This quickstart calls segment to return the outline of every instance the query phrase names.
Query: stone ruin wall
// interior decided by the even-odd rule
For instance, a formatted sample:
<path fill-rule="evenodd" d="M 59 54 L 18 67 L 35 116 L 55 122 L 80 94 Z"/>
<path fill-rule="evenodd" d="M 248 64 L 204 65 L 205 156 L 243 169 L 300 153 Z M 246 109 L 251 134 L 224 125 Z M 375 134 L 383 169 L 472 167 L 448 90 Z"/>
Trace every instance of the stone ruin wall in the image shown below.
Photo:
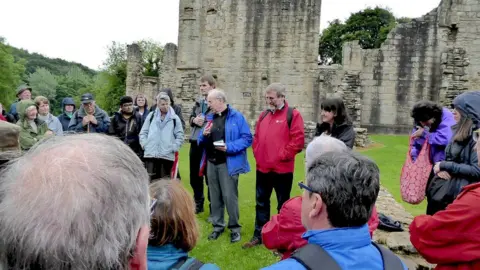
<path fill-rule="evenodd" d="M 358 73 L 360 77 L 360 83 L 356 98 L 361 100 L 359 105 L 360 111 L 361 126 L 367 128 L 372 133 L 407 133 L 412 127 L 412 121 L 410 115 L 410 109 L 417 100 L 428 99 L 439 102 L 446 106 L 450 106 L 453 98 L 462 92 L 471 89 L 479 89 L 480 85 L 480 3 L 475 0 L 443 0 L 438 7 L 424 16 L 409 23 L 399 25 L 389 33 L 387 40 L 383 43 L 380 49 L 362 50 L 357 41 L 344 44 L 343 57 L 343 69 L 320 68 L 320 96 L 336 91 L 352 73 Z M 322 77 L 334 78 L 328 82 L 322 82 Z M 357 103 L 351 100 L 351 104 Z"/>
<path fill-rule="evenodd" d="M 210 73 L 217 79 L 218 87 L 225 90 L 230 103 L 242 112 L 252 125 L 265 106 L 263 93 L 267 85 L 273 82 L 281 82 L 287 85 L 287 94 L 289 102 L 300 110 L 307 120 L 312 120 L 317 113 L 318 95 L 315 94 L 317 71 L 318 40 L 321 0 L 278 1 L 274 0 L 233 0 L 229 1 L 209 0 L 181 0 L 179 10 L 179 38 L 178 47 L 173 44 L 166 44 L 164 64 L 159 86 L 173 88 L 178 103 L 182 103 L 186 116 L 198 95 L 198 79 L 205 73 Z"/>
<path fill-rule="evenodd" d="M 132 44 L 127 46 L 127 68 L 126 91 L 126 95 L 134 97 L 138 94 L 141 93 L 145 95 L 147 99 L 149 106 L 153 105 L 155 97 L 158 93 L 159 85 L 160 78 L 147 76 L 143 75 L 142 53 L 138 44 Z"/>
<path fill-rule="evenodd" d="M 198 78 L 205 73 L 211 73 L 216 77 L 219 87 L 225 89 L 231 103 L 243 112 L 252 125 L 264 107 L 263 91 L 270 82 L 279 81 L 288 85 L 288 101 L 300 110 L 306 121 L 318 121 L 321 100 L 336 95 L 343 96 L 356 127 L 368 128 L 370 133 L 403 133 L 410 130 L 412 121 L 409 115 L 412 104 L 421 99 L 430 99 L 448 106 L 456 95 L 468 89 L 480 89 L 480 41 L 478 35 L 480 20 L 480 4 L 473 0 L 443 0 L 438 7 L 422 17 L 394 28 L 380 49 L 363 50 L 356 41 L 344 44 L 343 66 L 316 66 L 320 0 L 284 1 L 237 0 L 227 1 L 181 0 L 179 10 L 179 46 L 168 43 L 165 47 L 161 76 L 157 78 L 141 77 L 141 53 L 137 45 L 130 45 L 128 52 L 127 93 L 145 93 L 153 99 L 158 88 L 172 88 L 176 96 L 176 103 L 183 106 L 184 117 L 188 117 L 188 113 L 198 95 Z"/>

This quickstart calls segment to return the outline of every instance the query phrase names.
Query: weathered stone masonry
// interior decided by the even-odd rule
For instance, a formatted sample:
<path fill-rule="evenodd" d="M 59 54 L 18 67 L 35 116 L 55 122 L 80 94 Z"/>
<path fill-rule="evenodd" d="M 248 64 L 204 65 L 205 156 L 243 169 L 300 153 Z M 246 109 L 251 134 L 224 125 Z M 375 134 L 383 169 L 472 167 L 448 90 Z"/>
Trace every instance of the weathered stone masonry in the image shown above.
<path fill-rule="evenodd" d="M 366 128 L 372 133 L 406 133 L 411 127 L 410 109 L 415 102 L 421 99 L 430 99 L 448 106 L 456 95 L 468 89 L 478 89 L 480 85 L 480 22 L 480 4 L 475 0 L 443 0 L 438 7 L 422 17 L 394 28 L 380 49 L 363 50 L 356 42 L 345 43 L 343 55 L 343 66 L 317 67 L 316 63 L 321 0 L 284 1 L 264 0 L 239 0 L 221 1 L 181 0 L 180 7 L 178 48 L 175 44 L 166 44 L 160 78 L 146 78 L 141 75 L 141 56 L 137 45 L 129 45 L 127 93 L 132 94 L 143 92 L 152 98 L 158 88 L 170 87 L 174 90 L 178 103 L 182 103 L 186 117 L 198 93 L 198 79 L 204 73 L 212 73 L 217 79 L 220 87 L 227 91 L 230 103 L 243 112 L 252 125 L 264 107 L 263 91 L 269 83 L 278 81 L 286 84 L 288 88 L 288 102 L 299 109 L 306 121 L 318 121 L 320 102 L 327 97 L 335 95 L 343 96 L 356 125 Z"/>

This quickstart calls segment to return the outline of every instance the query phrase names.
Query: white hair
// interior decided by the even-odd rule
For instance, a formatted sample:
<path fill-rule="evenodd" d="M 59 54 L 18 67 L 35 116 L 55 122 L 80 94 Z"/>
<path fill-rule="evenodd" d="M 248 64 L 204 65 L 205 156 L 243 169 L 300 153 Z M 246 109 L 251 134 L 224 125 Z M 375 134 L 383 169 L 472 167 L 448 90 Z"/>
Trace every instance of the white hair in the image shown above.
<path fill-rule="evenodd" d="M 120 140 L 105 135 L 95 134 L 81 134 L 66 136 L 55 136 L 36 145 L 17 160 L 5 167 L 0 176 L 0 257 L 9 259 L 9 269 L 76 269 L 80 270 L 95 269 L 128 269 L 128 262 L 135 250 L 137 236 L 141 227 L 149 225 L 149 202 L 148 189 L 149 177 L 140 160 L 134 152 Z"/>
<path fill-rule="evenodd" d="M 156 98 L 157 102 L 161 100 L 163 100 L 167 102 L 169 104 L 171 104 L 171 101 L 169 95 L 164 92 L 162 92 L 158 94 Z"/>
<path fill-rule="evenodd" d="M 225 103 L 227 102 L 227 98 L 226 93 L 221 89 L 217 88 L 209 91 L 208 96 L 211 96 L 216 99 L 220 100 Z"/>
<path fill-rule="evenodd" d="M 322 134 L 311 141 L 308 145 L 306 149 L 306 158 L 305 156 L 306 164 L 307 169 L 318 157 L 324 153 L 329 152 L 339 152 L 348 151 L 349 149 L 345 144 L 345 143 L 339 140 L 328 135 Z"/>

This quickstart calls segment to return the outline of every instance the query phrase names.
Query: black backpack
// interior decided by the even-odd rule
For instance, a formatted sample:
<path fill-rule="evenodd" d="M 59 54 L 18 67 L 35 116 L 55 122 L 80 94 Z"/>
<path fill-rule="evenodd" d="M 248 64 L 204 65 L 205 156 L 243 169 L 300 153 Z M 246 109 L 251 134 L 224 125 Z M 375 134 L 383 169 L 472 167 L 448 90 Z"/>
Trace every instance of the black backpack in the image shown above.
<path fill-rule="evenodd" d="M 307 244 L 307 245 L 297 250 L 292 254 L 291 258 L 295 260 L 304 266 L 308 270 L 319 270 L 323 269 L 328 270 L 341 270 L 340 266 L 337 263 L 323 248 L 318 245 L 312 244 Z M 373 242 L 371 243 L 378 249 L 381 254 L 383 261 L 383 265 L 385 270 L 405 270 L 401 260 L 391 251 Z"/>
<path fill-rule="evenodd" d="M 154 116 L 154 112 L 152 112 L 151 115 L 149 122 L 150 125 L 153 120 Z M 176 127 L 176 118 L 174 118 L 172 119 L 174 123 L 173 122 L 174 126 L 174 130 Z"/>
<path fill-rule="evenodd" d="M 293 116 L 293 109 L 294 111 L 295 107 L 288 107 L 287 116 L 287 122 L 289 129 L 291 128 L 291 124 Z M 259 120 L 258 123 L 259 123 L 271 112 L 268 110 L 264 112 L 262 116 Z"/>

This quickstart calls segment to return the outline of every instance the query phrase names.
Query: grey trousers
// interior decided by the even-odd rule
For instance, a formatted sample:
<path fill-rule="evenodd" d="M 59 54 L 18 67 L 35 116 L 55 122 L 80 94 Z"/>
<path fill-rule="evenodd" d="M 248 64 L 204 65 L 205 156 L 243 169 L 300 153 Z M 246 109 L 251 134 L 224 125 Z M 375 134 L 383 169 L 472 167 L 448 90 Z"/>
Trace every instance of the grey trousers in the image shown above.
<path fill-rule="evenodd" d="M 207 174 L 210 198 L 211 200 L 211 209 L 212 223 L 215 231 L 223 231 L 225 227 L 225 221 L 224 217 L 225 207 L 226 205 L 228 216 L 229 216 L 228 227 L 232 232 L 240 232 L 241 227 L 239 223 L 238 187 L 238 181 L 239 175 L 229 176 L 226 163 L 215 165 L 209 161 L 207 164 Z"/>

